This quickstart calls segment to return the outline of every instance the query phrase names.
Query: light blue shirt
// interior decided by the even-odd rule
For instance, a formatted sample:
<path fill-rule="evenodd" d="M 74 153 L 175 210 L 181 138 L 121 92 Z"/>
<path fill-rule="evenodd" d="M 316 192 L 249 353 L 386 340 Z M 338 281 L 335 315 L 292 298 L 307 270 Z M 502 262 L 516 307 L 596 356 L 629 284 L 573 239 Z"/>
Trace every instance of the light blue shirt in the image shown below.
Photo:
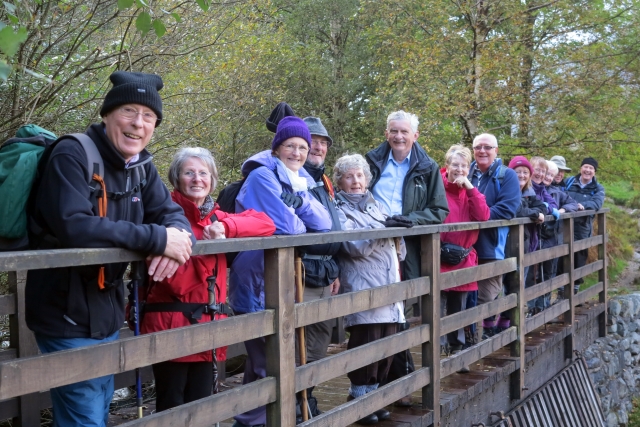
<path fill-rule="evenodd" d="M 378 181 L 372 191 L 374 198 L 382 204 L 390 215 L 402 215 L 403 211 L 402 206 L 404 180 L 410 168 L 410 162 L 411 152 L 402 162 L 398 163 L 393 156 L 393 151 L 390 151 L 387 162 Z"/>

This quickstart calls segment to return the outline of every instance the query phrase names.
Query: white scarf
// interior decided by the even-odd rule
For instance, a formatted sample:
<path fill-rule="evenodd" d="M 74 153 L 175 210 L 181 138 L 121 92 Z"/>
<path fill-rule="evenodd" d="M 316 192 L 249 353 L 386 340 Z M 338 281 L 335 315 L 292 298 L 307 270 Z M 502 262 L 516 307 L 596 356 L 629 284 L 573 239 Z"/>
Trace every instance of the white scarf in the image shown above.
<path fill-rule="evenodd" d="M 280 159 L 276 157 L 277 162 L 279 162 L 284 168 L 287 174 L 287 176 L 291 184 L 294 194 L 295 192 L 306 191 L 308 188 L 308 183 L 305 177 L 299 177 L 299 171 L 293 171 L 286 167 L 286 166 Z"/>

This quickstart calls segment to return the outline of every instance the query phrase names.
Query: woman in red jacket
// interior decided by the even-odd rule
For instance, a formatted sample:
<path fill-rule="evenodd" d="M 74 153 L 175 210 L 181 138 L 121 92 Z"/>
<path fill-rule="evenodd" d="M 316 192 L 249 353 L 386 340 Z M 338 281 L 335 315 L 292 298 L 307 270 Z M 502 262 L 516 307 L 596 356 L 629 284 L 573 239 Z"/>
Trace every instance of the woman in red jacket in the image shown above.
<path fill-rule="evenodd" d="M 173 201 L 182 207 L 197 240 L 219 239 L 241 237 L 270 236 L 276 230 L 273 222 L 265 213 L 248 210 L 239 214 L 229 214 L 221 211 L 210 195 L 216 187 L 218 174 L 211 152 L 203 148 L 182 148 L 177 152 L 170 166 L 168 177 L 175 190 L 171 194 Z M 141 325 L 141 333 L 149 333 L 211 321 L 213 317 L 206 307 L 209 301 L 207 277 L 215 275 L 215 294 L 217 303 L 226 303 L 227 293 L 227 264 L 225 254 L 193 256 L 170 277 L 160 282 L 149 282 L 146 298 L 145 312 Z M 158 412 L 211 395 L 213 383 L 212 351 L 206 351 L 173 360 L 154 364 L 153 369 L 156 383 L 157 405 Z M 216 354 L 218 362 L 226 359 L 226 348 L 219 348 Z M 227 314 L 215 314 L 215 320 L 225 318 Z"/>
<path fill-rule="evenodd" d="M 461 145 L 454 145 L 447 152 L 445 158 L 445 167 L 441 169 L 449 209 L 449 213 L 444 223 L 487 221 L 490 216 L 490 210 L 486 203 L 485 196 L 474 187 L 467 178 L 472 157 L 469 149 Z M 442 273 L 454 270 L 471 267 L 478 265 L 477 253 L 473 247 L 478 238 L 479 230 L 468 230 L 470 231 L 446 232 L 441 234 L 442 247 L 446 249 L 447 243 L 455 245 L 451 250 L 465 253 L 468 249 L 468 254 L 457 264 L 453 265 L 442 261 L 441 266 Z M 466 309 L 467 292 L 479 289 L 476 281 L 453 288 L 447 289 L 441 292 L 441 315 L 451 315 Z M 464 328 L 447 334 L 445 342 L 444 336 L 440 344 L 448 343 L 452 354 L 461 351 L 465 343 Z M 469 372 L 467 367 L 460 372 Z"/>

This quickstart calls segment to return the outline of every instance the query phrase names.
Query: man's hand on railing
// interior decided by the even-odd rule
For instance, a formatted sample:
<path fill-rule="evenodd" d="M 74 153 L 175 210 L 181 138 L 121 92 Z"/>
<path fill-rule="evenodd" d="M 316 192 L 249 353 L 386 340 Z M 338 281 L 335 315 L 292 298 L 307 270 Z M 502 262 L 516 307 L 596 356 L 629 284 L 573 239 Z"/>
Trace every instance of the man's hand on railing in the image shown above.
<path fill-rule="evenodd" d="M 166 229 L 167 233 L 167 243 L 163 255 L 176 261 L 182 266 L 189 258 L 192 252 L 191 245 L 192 245 L 190 237 L 192 234 L 184 230 L 179 230 L 173 227 L 169 227 Z"/>

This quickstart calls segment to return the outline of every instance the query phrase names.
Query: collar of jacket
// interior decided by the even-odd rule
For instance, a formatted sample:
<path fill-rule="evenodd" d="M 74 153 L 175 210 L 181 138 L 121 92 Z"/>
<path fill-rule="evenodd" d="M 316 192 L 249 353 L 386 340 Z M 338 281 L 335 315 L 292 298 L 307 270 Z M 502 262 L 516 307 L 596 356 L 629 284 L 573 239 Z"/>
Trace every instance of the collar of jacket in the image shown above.
<path fill-rule="evenodd" d="M 114 144 L 109 139 L 104 131 L 104 127 L 102 123 L 96 123 L 98 124 L 93 124 L 87 129 L 86 134 L 95 142 L 97 147 L 104 162 L 109 164 L 113 168 L 117 170 L 124 170 L 127 166 L 125 161 L 121 154 L 116 150 Z M 139 157 L 137 161 L 129 164 L 128 169 L 145 164 L 152 160 L 151 154 L 144 148 L 139 154 Z"/>
<path fill-rule="evenodd" d="M 185 216 L 189 221 L 190 223 L 195 224 L 208 219 L 217 211 L 218 211 L 219 207 L 217 203 L 215 203 L 213 208 L 204 218 L 200 219 L 200 211 L 195 203 L 186 197 L 175 188 L 171 193 L 172 200 L 182 207 L 184 211 Z"/>
<path fill-rule="evenodd" d="M 417 141 L 412 145 L 409 170 L 408 174 L 414 173 L 419 174 L 427 173 L 434 167 L 435 163 L 424 150 Z M 370 151 L 366 155 L 378 169 L 380 173 L 377 175 L 379 176 L 383 170 L 388 158 L 391 148 L 387 140 L 374 149 Z"/>
<path fill-rule="evenodd" d="M 321 182 L 322 180 L 322 176 L 325 172 L 325 165 L 320 166 L 316 166 L 311 164 L 307 161 L 304 165 L 303 167 L 309 174 L 315 182 Z"/>
<path fill-rule="evenodd" d="M 486 173 L 489 177 L 493 177 L 498 169 L 502 164 L 502 159 L 500 158 L 496 158 Z M 468 176 L 468 177 L 471 181 L 476 170 L 477 170 L 483 175 L 485 174 L 477 168 L 477 163 L 474 159 L 470 166 L 470 170 Z"/>
<path fill-rule="evenodd" d="M 385 221 L 385 219 L 381 212 L 377 208 L 375 200 L 372 194 L 368 189 L 365 193 L 359 194 L 347 193 L 341 190 L 337 195 L 343 203 L 347 204 L 351 208 L 367 214 L 379 222 Z"/>
<path fill-rule="evenodd" d="M 581 174 L 578 174 L 574 176 L 574 179 L 572 183 L 571 182 L 571 186 L 572 188 L 575 184 L 579 188 L 592 189 L 597 188 L 598 184 L 597 181 L 596 176 L 593 177 L 590 183 L 589 183 L 583 187 L 580 186 L 581 184 L 580 180 Z M 570 187 L 567 187 L 566 190 L 568 191 Z"/>

